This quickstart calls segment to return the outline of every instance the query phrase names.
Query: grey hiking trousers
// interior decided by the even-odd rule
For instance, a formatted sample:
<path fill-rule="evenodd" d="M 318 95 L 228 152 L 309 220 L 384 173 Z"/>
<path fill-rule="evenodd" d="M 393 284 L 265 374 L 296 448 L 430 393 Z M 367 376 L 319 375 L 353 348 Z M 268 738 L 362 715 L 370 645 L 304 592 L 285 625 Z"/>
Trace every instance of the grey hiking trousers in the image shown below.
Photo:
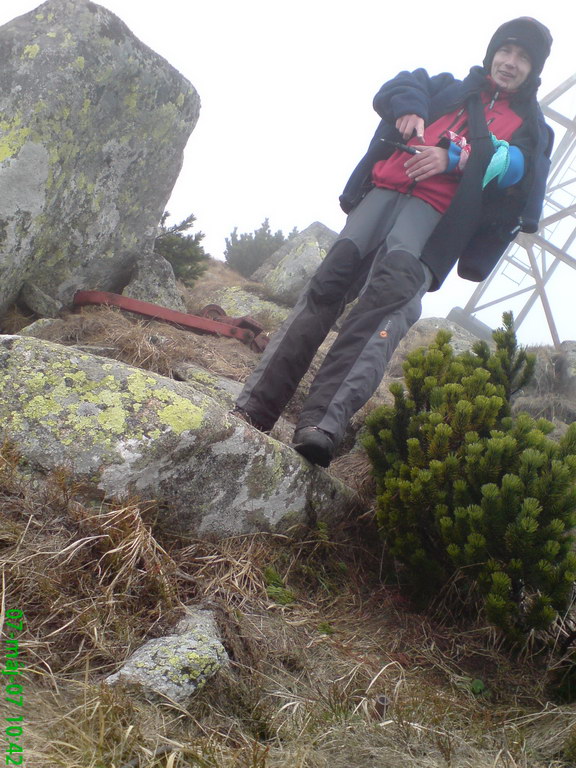
<path fill-rule="evenodd" d="M 337 338 L 328 353 L 312 384 L 296 427 L 317 426 L 329 433 L 338 445 L 352 415 L 367 402 L 381 381 L 387 364 L 398 343 L 421 314 L 421 298 L 431 285 L 432 273 L 419 259 L 423 246 L 441 217 L 430 205 L 420 199 L 375 187 L 350 214 L 344 228 L 315 274 L 305 288 L 292 312 L 267 346 L 258 365 L 247 381 L 236 403 L 263 429 L 271 429 L 292 396 L 320 346 L 348 302 L 359 299 L 344 321 Z"/>

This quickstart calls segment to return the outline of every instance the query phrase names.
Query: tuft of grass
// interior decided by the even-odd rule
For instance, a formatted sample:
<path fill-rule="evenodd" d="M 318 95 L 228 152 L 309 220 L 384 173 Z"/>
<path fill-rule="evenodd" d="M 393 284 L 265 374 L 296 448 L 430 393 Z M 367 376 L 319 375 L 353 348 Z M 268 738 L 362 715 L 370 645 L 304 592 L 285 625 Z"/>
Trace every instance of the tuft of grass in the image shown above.
<path fill-rule="evenodd" d="M 284 581 L 278 572 L 271 565 L 264 569 L 264 576 L 266 583 L 266 592 L 269 598 L 280 605 L 288 605 L 296 601 L 296 597 L 293 591 L 286 587 Z"/>

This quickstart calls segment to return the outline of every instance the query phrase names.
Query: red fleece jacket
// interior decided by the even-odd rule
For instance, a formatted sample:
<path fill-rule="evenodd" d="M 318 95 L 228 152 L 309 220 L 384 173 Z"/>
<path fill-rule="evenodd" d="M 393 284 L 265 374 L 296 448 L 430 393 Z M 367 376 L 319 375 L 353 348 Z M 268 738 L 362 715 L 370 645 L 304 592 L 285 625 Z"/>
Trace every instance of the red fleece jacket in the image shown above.
<path fill-rule="evenodd" d="M 396 149 L 389 158 L 375 163 L 372 174 L 372 179 L 375 186 L 397 191 L 403 194 L 409 194 L 419 198 L 430 204 L 433 208 L 441 213 L 445 213 L 454 195 L 462 173 L 457 170 L 436 175 L 418 183 L 408 177 L 404 166 L 410 155 Z M 509 102 L 510 93 L 493 91 L 482 93 L 485 114 L 489 129 L 497 139 L 509 141 L 514 133 L 522 124 L 522 118 L 511 109 Z M 449 131 L 465 137 L 468 135 L 467 114 L 464 107 L 440 118 L 425 128 L 424 137 L 424 146 L 438 146 L 442 140 L 446 142 Z M 418 140 L 412 139 L 407 143 L 416 146 L 422 146 Z"/>

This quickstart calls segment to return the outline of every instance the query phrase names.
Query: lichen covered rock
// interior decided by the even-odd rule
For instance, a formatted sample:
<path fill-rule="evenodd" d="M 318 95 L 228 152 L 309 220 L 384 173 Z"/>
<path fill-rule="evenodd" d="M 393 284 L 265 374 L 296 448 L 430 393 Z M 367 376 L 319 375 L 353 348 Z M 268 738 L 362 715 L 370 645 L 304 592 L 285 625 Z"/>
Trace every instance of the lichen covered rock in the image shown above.
<path fill-rule="evenodd" d="M 184 631 L 179 631 L 175 634 L 151 640 L 135 652 L 126 662 L 118 672 L 105 679 L 107 685 L 119 684 L 138 690 L 148 698 L 154 700 L 166 697 L 175 702 L 183 704 L 213 676 L 228 660 L 228 655 L 218 635 L 218 631 L 212 614 L 208 611 L 196 610 L 186 618 Z"/>
<path fill-rule="evenodd" d="M 158 223 L 181 168 L 184 146 L 199 117 L 199 98 L 193 86 L 162 58 L 138 40 L 120 19 L 106 9 L 87 0 L 51 0 L 0 28 L 0 313 L 17 298 L 25 279 L 40 292 L 68 307 L 77 289 L 96 289 L 120 292 L 128 282 L 139 254 L 151 251 Z"/>
<path fill-rule="evenodd" d="M 211 303 L 217 304 L 222 307 L 228 316 L 235 317 L 251 316 L 263 323 L 267 327 L 278 328 L 290 313 L 288 309 L 245 290 L 239 286 L 228 286 L 211 292 Z"/>
<path fill-rule="evenodd" d="M 336 234 L 321 224 L 317 222 L 286 243 L 254 274 L 253 279 L 260 279 L 270 294 L 274 299 L 290 306 L 295 305 L 301 292 L 322 262 L 331 246 L 336 238 Z"/>
<path fill-rule="evenodd" d="M 262 531 L 286 532 L 321 521 L 334 526 L 353 510 L 357 500 L 351 492 L 320 469 L 314 468 L 289 447 L 266 436 L 235 417 L 211 397 L 195 390 L 192 386 L 110 360 L 31 337 L 0 336 L 0 419 L 5 434 L 28 463 L 45 471 L 65 466 L 76 481 L 96 487 L 108 498 L 140 497 L 157 499 L 164 512 L 159 524 L 184 534 L 224 536 Z"/>

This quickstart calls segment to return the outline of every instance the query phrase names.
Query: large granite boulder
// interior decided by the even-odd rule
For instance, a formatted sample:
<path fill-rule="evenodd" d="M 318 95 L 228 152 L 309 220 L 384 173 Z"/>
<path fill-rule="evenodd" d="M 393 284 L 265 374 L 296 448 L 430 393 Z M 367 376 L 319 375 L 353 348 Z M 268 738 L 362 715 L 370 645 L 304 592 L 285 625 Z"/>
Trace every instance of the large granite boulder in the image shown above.
<path fill-rule="evenodd" d="M 300 293 L 322 262 L 336 238 L 337 234 L 319 222 L 315 222 L 292 239 L 288 241 L 269 258 L 250 278 L 263 283 L 272 298 L 290 306 L 295 304 Z"/>
<path fill-rule="evenodd" d="M 114 361 L 32 337 L 0 336 L 0 418 L 4 437 L 12 441 L 18 453 L 33 467 L 47 472 L 64 466 L 79 483 L 98 490 L 107 498 L 143 497 L 156 499 L 163 511 L 159 524 L 186 535 L 225 537 L 229 535 L 267 531 L 287 533 L 321 520 L 335 527 L 354 510 L 357 500 L 353 493 L 322 470 L 313 467 L 288 446 L 266 436 L 231 414 L 211 397 L 195 390 L 192 386 Z"/>
<path fill-rule="evenodd" d="M 33 303 L 41 298 L 43 307 L 69 306 L 77 289 L 95 289 L 120 292 L 129 282 L 139 255 L 151 253 L 159 221 L 181 168 L 184 147 L 199 117 L 199 98 L 193 86 L 161 57 L 139 41 L 122 21 L 106 9 L 87 0 L 51 0 L 0 28 L 0 313 L 12 304 L 26 285 L 25 298 Z"/>

